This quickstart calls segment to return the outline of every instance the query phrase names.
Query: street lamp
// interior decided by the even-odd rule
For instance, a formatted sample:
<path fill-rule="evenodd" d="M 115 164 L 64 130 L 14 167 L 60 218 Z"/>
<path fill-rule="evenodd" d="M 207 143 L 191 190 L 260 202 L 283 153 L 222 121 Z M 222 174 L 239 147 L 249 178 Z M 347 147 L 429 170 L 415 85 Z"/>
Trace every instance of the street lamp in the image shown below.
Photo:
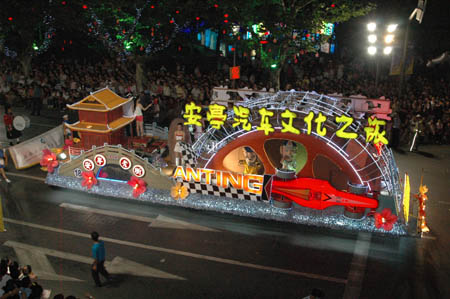
<path fill-rule="evenodd" d="M 397 28 L 398 24 L 388 24 L 385 28 L 384 33 L 382 30 L 383 26 L 379 26 L 382 28 L 378 28 L 377 24 L 375 22 L 371 22 L 367 24 L 367 29 L 369 33 L 367 39 L 369 43 L 367 50 L 370 56 L 374 56 L 378 53 L 382 53 L 385 55 L 390 55 L 393 50 L 392 44 L 394 43 L 395 37 L 395 32 Z M 377 55 L 376 62 L 376 80 L 375 85 L 378 86 L 379 70 L 379 58 Z"/>

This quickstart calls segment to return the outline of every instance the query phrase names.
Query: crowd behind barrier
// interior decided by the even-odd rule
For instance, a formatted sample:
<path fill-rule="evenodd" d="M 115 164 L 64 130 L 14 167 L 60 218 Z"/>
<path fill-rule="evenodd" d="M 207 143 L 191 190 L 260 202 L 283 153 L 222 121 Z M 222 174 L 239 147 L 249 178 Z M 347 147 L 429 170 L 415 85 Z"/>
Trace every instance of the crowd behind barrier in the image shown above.
<path fill-rule="evenodd" d="M 156 121 L 159 125 L 167 126 L 171 120 L 181 115 L 184 105 L 192 101 L 202 105 L 209 105 L 212 95 L 212 88 L 219 86 L 242 88 L 273 90 L 269 72 L 252 60 L 241 61 L 241 79 L 232 83 L 228 78 L 230 64 L 222 58 L 213 69 L 203 69 L 201 64 L 190 66 L 177 63 L 156 68 L 148 67 L 149 71 L 144 74 L 143 94 L 138 94 L 135 77 L 135 65 L 132 60 L 108 59 L 93 61 L 47 59 L 43 62 L 36 61 L 29 76 L 24 75 L 20 64 L 16 61 L 3 58 L 0 62 L 0 101 L 6 106 L 26 106 L 33 115 L 39 115 L 43 105 L 50 109 L 66 111 L 66 105 L 80 100 L 89 93 L 107 86 L 122 96 L 131 95 L 143 97 L 144 104 L 151 100 L 154 104 L 144 115 L 144 122 Z M 397 76 L 380 76 L 379 84 L 375 86 L 375 75 L 369 64 L 355 59 L 349 61 L 317 58 L 313 56 L 305 56 L 296 64 L 289 64 L 282 71 L 282 90 L 294 89 L 329 94 L 337 93 L 346 96 L 359 94 L 372 98 L 383 96 L 391 100 L 392 113 L 393 120 L 391 126 L 400 128 L 399 140 L 406 144 L 415 130 L 419 129 L 422 142 L 433 144 L 450 144 L 450 88 L 448 74 L 448 64 L 427 68 L 420 66 L 416 67 L 415 74 L 408 78 L 405 90 L 399 97 Z"/>

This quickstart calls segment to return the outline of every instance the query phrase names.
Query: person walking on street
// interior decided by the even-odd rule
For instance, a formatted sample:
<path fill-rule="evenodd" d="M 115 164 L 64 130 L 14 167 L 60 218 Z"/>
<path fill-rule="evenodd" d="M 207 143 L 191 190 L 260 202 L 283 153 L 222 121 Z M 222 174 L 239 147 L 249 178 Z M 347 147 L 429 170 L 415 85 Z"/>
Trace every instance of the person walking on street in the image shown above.
<path fill-rule="evenodd" d="M 99 277 L 99 273 L 103 275 L 109 282 L 111 279 L 109 274 L 106 270 L 104 266 L 105 258 L 105 251 L 104 242 L 99 240 L 99 234 L 96 232 L 92 232 L 91 237 L 94 242 L 92 249 L 92 254 L 94 259 L 94 263 L 92 265 L 92 276 L 97 287 L 101 287 L 102 285 Z"/>

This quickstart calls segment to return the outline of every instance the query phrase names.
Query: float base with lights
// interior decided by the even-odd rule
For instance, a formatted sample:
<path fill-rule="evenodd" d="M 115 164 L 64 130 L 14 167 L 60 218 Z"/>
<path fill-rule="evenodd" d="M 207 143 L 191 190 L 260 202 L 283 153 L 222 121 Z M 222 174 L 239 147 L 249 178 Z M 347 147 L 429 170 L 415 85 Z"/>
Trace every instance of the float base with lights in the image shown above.
<path fill-rule="evenodd" d="M 230 111 L 219 99 L 206 109 L 191 103 L 186 106 L 184 118 L 172 122 L 168 142 L 171 153 L 176 146 L 182 155 L 180 165 L 166 172 L 154 160 L 143 158 L 135 152 L 119 145 L 99 145 L 83 151 L 58 165 L 47 163 L 56 157 L 44 156 L 43 163 L 55 168 L 47 177 L 47 184 L 114 197 L 136 199 L 149 202 L 222 212 L 245 216 L 340 229 L 385 233 L 399 236 L 408 235 L 409 195 L 404 193 L 400 183 L 398 170 L 392 152 L 387 146 L 384 126 L 390 112 L 389 101 L 381 99 L 343 98 L 322 95 L 312 92 L 282 91 L 275 94 L 266 93 L 237 102 Z M 175 139 L 175 128 L 180 122 L 185 124 L 183 130 L 189 136 L 189 126 L 201 125 L 202 118 L 210 124 L 190 145 Z M 202 109 L 208 113 L 202 115 Z M 366 119 L 360 116 L 369 115 Z"/>

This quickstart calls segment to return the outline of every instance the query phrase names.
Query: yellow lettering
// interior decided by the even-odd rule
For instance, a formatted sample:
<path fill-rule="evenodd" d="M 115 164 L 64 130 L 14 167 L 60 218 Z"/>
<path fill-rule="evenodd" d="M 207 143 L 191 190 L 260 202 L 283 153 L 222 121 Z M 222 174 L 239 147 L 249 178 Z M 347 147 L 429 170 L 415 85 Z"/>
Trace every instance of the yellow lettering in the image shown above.
<path fill-rule="evenodd" d="M 188 180 L 186 178 L 186 175 L 184 171 L 182 166 L 178 166 L 173 176 L 174 179 L 175 177 L 175 179 L 179 177 L 181 177 L 184 181 Z"/>
<path fill-rule="evenodd" d="M 197 169 L 195 170 L 189 167 L 187 167 L 186 170 L 186 175 L 187 179 L 185 180 L 190 181 L 192 179 L 196 182 L 201 182 L 201 174 L 200 169 Z"/>
<path fill-rule="evenodd" d="M 263 178 L 262 176 L 252 175 L 245 175 L 244 178 L 244 184 L 243 188 L 245 192 L 246 191 L 250 193 L 258 194 L 258 195 L 262 194 Z"/>
<path fill-rule="evenodd" d="M 201 173 L 204 173 L 205 175 L 205 183 L 209 185 L 211 184 L 211 178 L 213 173 L 215 173 L 215 171 L 214 170 L 206 169 L 201 169 Z"/>
<path fill-rule="evenodd" d="M 231 182 L 231 187 L 238 189 L 242 189 L 243 183 L 243 178 L 242 174 L 236 174 L 236 177 L 234 177 L 232 173 L 224 172 L 222 175 L 222 186 L 223 188 L 227 188 Z"/>
<path fill-rule="evenodd" d="M 304 121 L 307 125 L 307 134 L 310 135 L 312 130 L 312 121 L 314 117 L 314 114 L 311 110 L 308 115 L 305 118 L 304 116 Z"/>

